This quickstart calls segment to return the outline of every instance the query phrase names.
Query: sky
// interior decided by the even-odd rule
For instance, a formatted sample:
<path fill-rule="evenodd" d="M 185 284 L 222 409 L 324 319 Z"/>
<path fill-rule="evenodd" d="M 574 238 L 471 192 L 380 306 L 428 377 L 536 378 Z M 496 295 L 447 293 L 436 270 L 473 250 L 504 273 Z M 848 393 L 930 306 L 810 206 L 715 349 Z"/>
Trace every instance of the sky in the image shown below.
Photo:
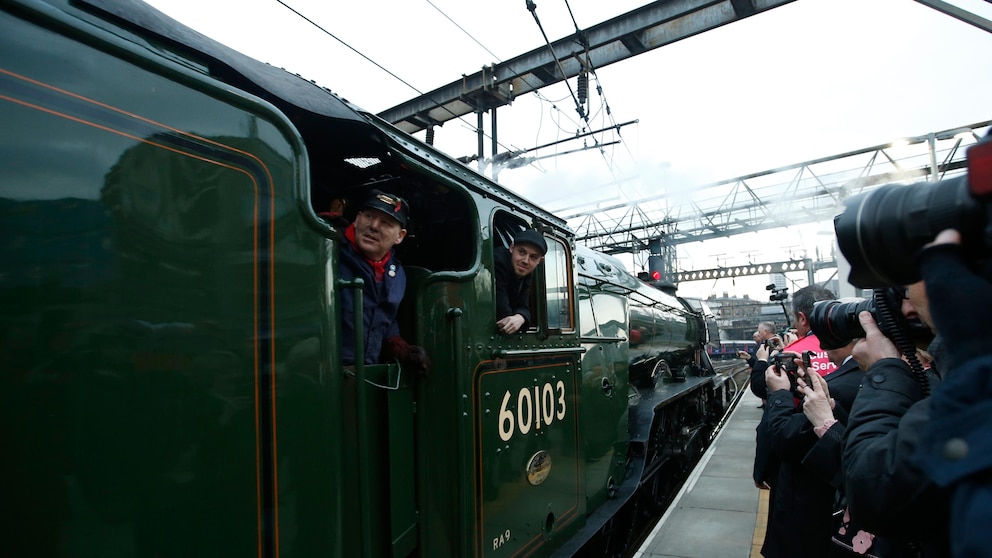
<path fill-rule="evenodd" d="M 523 168 L 502 170 L 499 183 L 556 213 L 570 214 L 574 206 L 599 200 L 635 200 L 665 191 L 687 189 L 748 174 L 992 119 L 992 35 L 911 0 L 800 0 L 597 70 L 590 81 L 589 125 L 580 121 L 564 83 L 521 96 L 498 111 L 498 140 L 503 149 L 527 149 L 621 122 L 638 121 L 621 129 L 620 136 L 597 136 L 601 143 L 620 139 L 621 144 L 556 156 L 582 147 L 581 139 L 532 153 L 545 159 Z M 369 111 L 379 112 L 499 62 L 544 45 L 542 33 L 524 0 L 365 0 L 358 2 L 320 0 L 153 0 L 147 3 L 200 32 L 250 56 L 308 78 Z M 677 252 L 682 270 L 775 261 L 831 253 L 833 237 L 830 222 L 681 245 Z M 644 0 L 536 0 L 536 13 L 549 39 L 553 41 L 648 3 Z M 680 296 L 734 295 L 765 299 L 768 277 L 682 282 Z M 455 157 L 476 154 L 475 115 L 436 128 L 435 146 Z M 992 20 L 992 3 L 981 0 L 952 0 L 955 5 Z M 806 284 L 804 273 L 787 275 L 790 292 Z"/>

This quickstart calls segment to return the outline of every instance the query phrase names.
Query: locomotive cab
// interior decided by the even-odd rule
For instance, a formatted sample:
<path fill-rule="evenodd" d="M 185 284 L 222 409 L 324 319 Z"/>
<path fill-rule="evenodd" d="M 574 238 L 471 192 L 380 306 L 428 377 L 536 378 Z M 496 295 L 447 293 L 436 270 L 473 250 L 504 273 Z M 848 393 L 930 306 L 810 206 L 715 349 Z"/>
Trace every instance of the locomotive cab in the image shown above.
<path fill-rule="evenodd" d="M 358 502 L 361 513 L 344 519 L 346 531 L 359 532 L 376 522 L 389 536 L 378 542 L 370 532 L 365 538 L 375 554 L 484 555 L 537 549 L 574 531 L 583 515 L 583 464 L 578 421 L 579 346 L 576 322 L 571 245 L 562 221 L 507 195 L 491 182 L 461 164 L 434 153 L 368 115 L 380 140 L 341 146 L 311 158 L 311 207 L 317 226 L 331 241 L 343 242 L 343 232 L 372 187 L 402 197 L 411 205 L 407 236 L 395 249 L 408 277 L 399 316 L 401 335 L 411 344 L 424 348 L 432 361 L 427 375 L 419 378 L 387 365 L 366 366 L 364 386 L 354 388 L 347 381 L 345 396 L 355 408 L 345 417 L 346 455 L 354 456 L 348 468 L 360 482 L 344 486 L 347 500 Z M 510 336 L 496 332 L 494 255 L 524 229 L 542 230 L 549 250 L 531 276 L 529 327 Z M 322 132 L 311 119 L 304 134 Z M 303 137 L 308 145 L 329 140 Z M 427 168 L 424 157 L 441 168 Z M 412 471 L 416 483 L 405 480 Z"/>

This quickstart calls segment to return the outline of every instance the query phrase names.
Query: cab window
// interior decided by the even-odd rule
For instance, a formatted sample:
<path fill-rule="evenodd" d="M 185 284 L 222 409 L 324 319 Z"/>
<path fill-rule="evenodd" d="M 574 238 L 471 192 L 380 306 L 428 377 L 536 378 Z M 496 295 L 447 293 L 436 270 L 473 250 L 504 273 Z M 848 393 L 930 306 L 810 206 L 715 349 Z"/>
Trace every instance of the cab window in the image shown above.
<path fill-rule="evenodd" d="M 532 317 L 529 329 L 539 328 L 547 330 L 572 330 L 575 326 L 575 322 L 572 299 L 572 277 L 571 254 L 568 248 L 562 241 L 545 233 L 543 235 L 548 247 L 548 251 L 543 260 L 534 271 L 530 289 L 530 312 Z M 494 251 L 500 247 L 509 248 L 517 234 L 525 229 L 534 228 L 525 221 L 506 212 L 499 212 L 494 216 L 492 234 Z"/>
<path fill-rule="evenodd" d="M 566 246 L 556 239 L 546 239 L 548 243 L 548 252 L 544 260 L 545 296 L 540 298 L 547 301 L 547 326 L 549 330 L 571 330 L 574 326 L 571 296 L 571 259 Z"/>

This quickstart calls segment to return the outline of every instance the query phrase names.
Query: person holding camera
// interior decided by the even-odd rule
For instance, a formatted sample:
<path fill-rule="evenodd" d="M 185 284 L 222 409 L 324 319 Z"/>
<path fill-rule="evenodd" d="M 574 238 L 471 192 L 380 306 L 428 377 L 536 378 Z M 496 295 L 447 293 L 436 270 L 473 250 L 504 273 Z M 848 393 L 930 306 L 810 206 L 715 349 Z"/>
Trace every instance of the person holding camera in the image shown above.
<path fill-rule="evenodd" d="M 831 301 L 836 300 L 836 296 L 829 290 L 816 285 L 811 285 L 797 290 L 793 296 L 792 309 L 796 340 L 786 346 L 784 350 L 799 354 L 812 350 L 814 354 L 811 360 L 811 366 L 813 371 L 825 376 L 836 370 L 837 366 L 830 360 L 825 351 L 821 349 L 819 340 L 814 333 L 810 325 L 810 318 L 813 312 L 814 304 L 819 301 Z"/>
<path fill-rule="evenodd" d="M 802 368 L 796 364 L 797 354 L 786 351 L 775 357 L 766 372 L 765 381 L 770 392 L 763 419 L 766 426 L 769 446 L 778 465 L 777 474 L 772 483 L 767 530 L 761 552 L 766 558 L 779 557 L 825 557 L 830 555 L 831 547 L 830 540 L 834 530 L 833 514 L 836 488 L 825 478 L 809 470 L 802 461 L 816 442 L 811 423 L 802 412 L 800 388 L 803 384 L 801 378 L 818 375 L 809 368 Z"/>
<path fill-rule="evenodd" d="M 902 313 L 910 304 L 938 336 L 927 350 L 934 359 L 929 370 L 942 381 L 931 386 L 911 344 L 899 337 L 900 352 L 878 327 L 870 311 L 857 316 L 865 333 L 853 352 L 867 373 L 850 418 L 842 457 L 851 514 L 867 528 L 918 542 L 919 556 L 986 556 L 992 546 L 992 534 L 987 528 L 992 509 L 992 441 L 987 425 L 992 417 L 988 334 L 983 319 L 992 308 L 989 265 L 992 132 L 967 150 L 968 174 L 914 185 L 887 185 L 844 200 L 845 210 L 833 219 L 838 245 L 852 267 L 847 281 L 860 288 L 908 285 Z M 887 332 L 891 315 L 877 315 Z"/>
<path fill-rule="evenodd" d="M 810 423 L 799 405 L 803 394 L 798 389 L 799 372 L 795 360 L 801 354 L 793 348 L 808 345 L 806 357 L 810 359 L 823 352 L 815 335 L 811 334 L 808 318 L 812 313 L 814 301 L 835 299 L 833 292 L 818 286 L 810 286 L 798 290 L 793 297 L 792 311 L 801 339 L 771 358 L 772 364 L 766 366 L 762 384 L 767 387 L 767 401 L 762 419 L 758 427 L 756 463 L 763 448 L 767 448 L 765 459 L 776 472 L 771 480 L 768 524 L 761 552 L 766 558 L 803 556 L 808 557 L 829 556 L 834 525 L 833 519 L 835 488 L 829 481 L 811 473 L 801 462 L 817 440 Z M 816 374 L 826 367 L 820 363 L 814 368 L 811 361 L 801 374 Z"/>
<path fill-rule="evenodd" d="M 987 328 L 978 326 L 963 317 L 992 311 L 992 286 L 988 269 L 980 276 L 968 268 L 966 254 L 962 249 L 960 232 L 952 229 L 941 232 L 919 257 L 920 270 L 925 282 L 927 294 L 932 303 L 931 310 L 933 323 L 944 336 L 946 360 L 953 371 L 934 391 L 930 399 L 930 419 L 924 427 L 918 458 L 923 469 L 935 483 L 950 490 L 950 540 L 952 555 L 957 558 L 988 555 L 992 546 L 992 531 L 988 528 L 992 510 L 992 411 L 992 340 Z"/>
<path fill-rule="evenodd" d="M 921 382 L 892 340 L 881 331 L 871 312 L 862 310 L 857 317 L 866 335 L 857 341 L 852 354 L 866 374 L 848 420 L 842 458 L 845 492 L 852 520 L 868 531 L 884 537 L 894 546 L 914 548 L 918 556 L 947 556 L 949 548 L 947 514 L 949 504 L 948 493 L 932 482 L 914 460 L 923 431 L 930 418 L 930 401 Z M 921 281 L 908 286 L 900 311 L 908 319 L 917 318 L 933 330 L 925 284 Z M 935 373 L 943 361 L 938 337 L 929 347 L 936 360 L 930 370 Z M 929 380 L 931 384 L 940 380 L 933 375 Z"/>
<path fill-rule="evenodd" d="M 767 366 L 767 360 L 773 351 L 781 351 L 785 344 L 776 333 L 774 322 L 764 321 L 759 323 L 756 330 L 753 334 L 753 338 L 756 344 L 751 353 L 740 351 L 737 356 L 747 359 L 747 363 L 751 372 L 749 384 L 751 391 L 762 401 L 758 408 L 763 410 L 767 396 L 767 390 L 764 383 L 764 371 Z M 761 357 L 766 363 L 756 371 L 755 366 L 759 361 L 758 352 L 764 346 Z M 764 482 L 757 484 L 759 488 L 763 488 Z"/>
<path fill-rule="evenodd" d="M 777 473 L 778 464 L 776 459 L 772 459 L 763 415 L 756 428 L 756 447 L 752 473 L 753 479 L 756 487 L 765 490 L 769 489 Z M 763 401 L 761 408 L 764 408 L 768 393 L 765 381 L 765 372 L 769 365 L 769 360 L 773 352 L 768 343 L 762 343 L 756 346 L 755 357 L 755 362 L 752 368 L 749 384 L 751 391 Z M 777 349 L 774 353 L 778 353 Z"/>
<path fill-rule="evenodd" d="M 749 367 L 753 367 L 754 354 L 757 348 L 762 342 L 756 330 L 752 335 L 752 338 L 755 345 L 745 350 L 737 350 L 737 357 L 746 361 Z"/>
<path fill-rule="evenodd" d="M 827 351 L 838 366 L 838 370 L 826 378 L 814 373 L 807 373 L 800 379 L 799 390 L 802 395 L 801 408 L 817 440 L 803 459 L 802 464 L 831 484 L 836 489 L 842 489 L 841 458 L 842 442 L 849 412 L 857 392 L 849 389 L 850 385 L 856 383 L 860 387 L 860 370 L 857 362 L 851 356 L 854 342 L 842 348 Z M 831 397 L 836 392 L 837 398 Z M 838 406 L 838 399 L 843 402 Z"/>
<path fill-rule="evenodd" d="M 803 467 L 835 488 L 837 509 L 843 510 L 841 525 L 835 527 L 831 539 L 833 544 L 831 556 L 848 556 L 867 555 L 884 558 L 896 556 L 913 556 L 914 552 L 906 545 L 899 545 L 861 529 L 859 524 L 853 522 L 847 506 L 843 480 L 842 452 L 850 410 L 860 388 L 863 374 L 852 354 L 855 340 L 842 347 L 827 350 L 830 359 L 838 366 L 838 370 L 825 377 L 812 373 L 804 375 L 799 381 L 803 413 L 807 418 L 817 439 L 802 461 Z"/>
<path fill-rule="evenodd" d="M 781 349 L 784 345 L 780 338 L 776 335 L 774 322 L 764 321 L 759 323 L 752 337 L 756 345 L 750 352 L 744 351 L 738 351 L 738 357 L 747 360 L 749 368 L 753 370 L 754 366 L 757 361 L 756 353 L 759 347 L 764 343 L 769 350 L 776 349 Z"/>
<path fill-rule="evenodd" d="M 765 381 L 765 373 L 771 358 L 782 351 L 784 343 L 776 333 L 774 323 L 767 321 L 760 323 L 753 336 L 756 342 L 754 357 L 748 361 L 751 370 L 749 385 L 750 389 L 754 395 L 760 399 L 762 403 L 758 408 L 764 409 L 768 395 L 768 391 Z M 761 489 L 769 489 L 778 471 L 777 459 L 770 458 L 771 453 L 763 417 L 756 428 L 756 449 L 752 473 L 755 486 Z"/>

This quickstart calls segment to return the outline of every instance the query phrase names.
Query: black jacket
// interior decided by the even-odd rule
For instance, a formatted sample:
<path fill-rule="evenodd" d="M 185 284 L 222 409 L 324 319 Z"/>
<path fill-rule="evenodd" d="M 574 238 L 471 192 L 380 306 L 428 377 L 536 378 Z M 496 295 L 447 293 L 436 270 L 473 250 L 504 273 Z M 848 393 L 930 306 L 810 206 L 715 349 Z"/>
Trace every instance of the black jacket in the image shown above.
<path fill-rule="evenodd" d="M 818 439 L 803 458 L 802 463 L 805 468 L 836 489 L 842 489 L 843 478 L 842 471 L 842 445 L 850 410 L 859 391 L 864 374 L 854 359 L 850 359 L 826 377 L 829 391 L 836 404 L 833 415 L 837 421 L 824 435 Z"/>
<path fill-rule="evenodd" d="M 771 498 L 768 525 L 762 551 L 763 557 L 828 556 L 833 549 L 830 539 L 836 529 L 833 514 L 837 506 L 837 490 L 840 484 L 841 445 L 840 436 L 848 416 L 847 412 L 857 394 L 863 376 L 855 360 L 850 359 L 839 368 L 825 377 L 831 396 L 836 402 L 834 414 L 839 423 L 833 426 L 823 438 L 817 437 L 794 395 L 789 390 L 779 390 L 769 395 L 763 420 L 767 429 L 766 435 L 771 457 L 779 461 L 777 474 L 771 482 Z"/>
<path fill-rule="evenodd" d="M 771 484 L 777 474 L 778 460 L 770 457 L 770 443 L 768 439 L 766 415 L 762 413 L 762 417 L 756 428 L 756 447 L 753 468 L 753 479 L 757 485 L 763 483 Z M 751 371 L 749 386 L 752 392 L 758 397 L 764 400 L 768 397 L 767 388 L 764 376 L 766 370 L 769 365 L 768 361 L 756 361 Z"/>
<path fill-rule="evenodd" d="M 861 391 L 856 399 L 848 422 L 843 451 L 844 486 L 852 519 L 868 531 L 893 540 L 913 541 L 921 545 L 923 556 L 949 556 L 948 527 L 949 494 L 937 487 L 918 466 L 914 459 L 925 424 L 929 421 L 929 399 L 923 398 L 919 385 L 906 362 L 896 358 L 886 358 L 876 362 L 865 376 Z"/>
<path fill-rule="evenodd" d="M 761 553 L 767 558 L 826 557 L 833 546 L 830 540 L 834 530 L 833 511 L 836 490 L 829 482 L 807 470 L 801 462 L 818 439 L 812 430 L 812 426 L 797 405 L 793 393 L 788 390 L 779 390 L 770 394 L 766 403 L 765 414 L 772 459 L 779 459 L 778 474 L 771 483 L 771 497 L 767 530 Z"/>
<path fill-rule="evenodd" d="M 531 316 L 529 304 L 529 290 L 531 279 L 531 275 L 520 279 L 514 272 L 512 265 L 511 253 L 506 248 L 498 247 L 494 251 L 494 261 L 496 285 L 496 319 L 499 320 L 510 315 L 519 314 L 524 318 L 525 324 L 521 329 L 527 328 L 531 322 Z"/>

